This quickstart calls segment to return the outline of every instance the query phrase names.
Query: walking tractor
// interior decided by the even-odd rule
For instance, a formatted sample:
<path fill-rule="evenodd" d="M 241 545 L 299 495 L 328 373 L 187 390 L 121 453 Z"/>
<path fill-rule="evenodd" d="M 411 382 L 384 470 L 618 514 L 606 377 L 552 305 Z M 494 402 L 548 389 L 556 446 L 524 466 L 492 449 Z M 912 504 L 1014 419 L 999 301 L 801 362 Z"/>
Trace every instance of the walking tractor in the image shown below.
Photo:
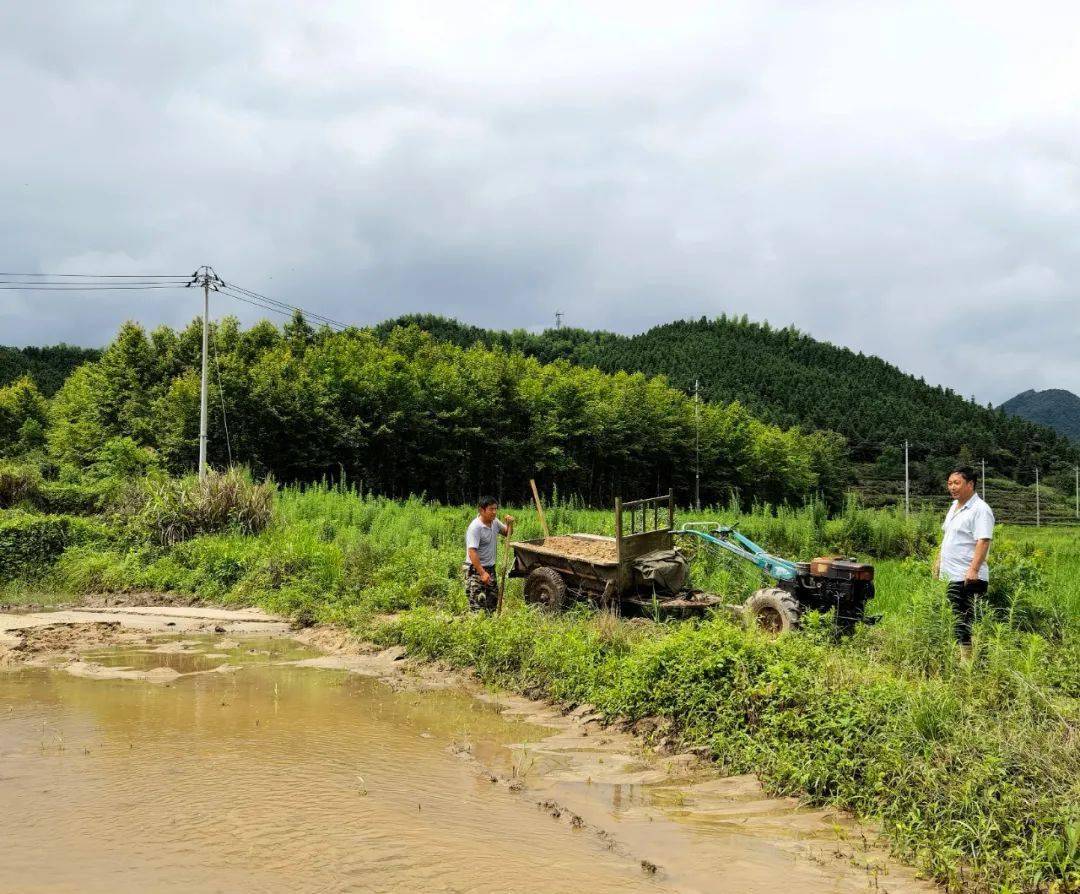
<path fill-rule="evenodd" d="M 581 533 L 511 542 L 514 560 L 509 576 L 525 578 L 525 601 L 558 611 L 570 600 L 586 600 L 605 610 L 621 613 L 690 615 L 725 604 L 721 597 L 692 588 L 686 551 L 675 547 L 678 539 L 735 556 L 756 566 L 775 583 L 757 591 L 748 599 L 742 611 L 767 631 L 782 632 L 797 626 L 804 611 L 834 611 L 837 625 L 847 630 L 865 618 L 865 606 L 874 596 L 874 567 L 844 558 L 816 558 L 808 562 L 794 562 L 772 555 L 733 528 L 709 522 L 686 523 L 676 529 L 673 493 L 664 496 L 624 502 L 616 498 L 614 538 Z"/>
<path fill-rule="evenodd" d="M 775 586 L 759 589 L 746 602 L 745 611 L 760 627 L 773 632 L 781 632 L 797 626 L 804 611 L 835 612 L 836 625 L 848 631 L 858 622 L 866 620 L 865 607 L 874 595 L 874 567 L 857 561 L 853 558 L 819 557 L 807 562 L 792 562 L 769 553 L 733 528 L 712 523 L 686 523 L 675 533 L 696 539 L 707 547 L 725 551 L 753 564 L 775 581 Z"/>

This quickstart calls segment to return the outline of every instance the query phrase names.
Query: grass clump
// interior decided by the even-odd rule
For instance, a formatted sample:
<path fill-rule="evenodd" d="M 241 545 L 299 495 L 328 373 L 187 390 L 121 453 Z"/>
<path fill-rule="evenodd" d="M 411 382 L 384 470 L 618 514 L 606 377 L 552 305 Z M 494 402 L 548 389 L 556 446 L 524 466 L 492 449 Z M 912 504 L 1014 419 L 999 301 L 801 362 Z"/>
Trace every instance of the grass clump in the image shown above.
<path fill-rule="evenodd" d="M 0 460 L 0 509 L 10 509 L 25 503 L 29 504 L 36 496 L 41 484 L 41 476 L 39 470 L 34 465 L 27 463 L 19 463 Z"/>
<path fill-rule="evenodd" d="M 127 520 L 133 529 L 161 546 L 171 546 L 199 535 L 234 530 L 246 535 L 257 534 L 266 528 L 271 519 L 276 488 L 272 481 L 255 482 L 248 471 L 236 467 L 223 472 L 209 471 L 203 481 L 193 475 L 177 478 L 156 477 L 147 479 L 134 487 L 118 505 L 117 513 Z"/>

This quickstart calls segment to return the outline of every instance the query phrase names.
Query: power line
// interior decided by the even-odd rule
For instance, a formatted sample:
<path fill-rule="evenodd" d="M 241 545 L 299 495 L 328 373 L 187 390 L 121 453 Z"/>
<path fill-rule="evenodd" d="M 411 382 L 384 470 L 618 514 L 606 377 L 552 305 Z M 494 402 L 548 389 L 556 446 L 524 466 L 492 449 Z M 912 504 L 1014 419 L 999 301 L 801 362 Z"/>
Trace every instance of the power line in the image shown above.
<path fill-rule="evenodd" d="M 218 292 L 234 299 L 265 310 L 270 310 L 283 315 L 292 316 L 292 311 L 284 310 L 238 295 L 226 290 L 217 289 Z"/>
<path fill-rule="evenodd" d="M 211 269 L 201 268 L 192 274 L 100 274 L 0 272 L 0 291 L 58 291 L 71 292 L 138 291 L 189 288 L 195 285 L 200 285 L 255 307 L 285 316 L 298 313 L 315 323 L 340 331 L 350 328 L 349 324 L 320 313 L 262 294 L 234 283 L 227 283 Z"/>
<path fill-rule="evenodd" d="M 221 285 L 223 289 L 240 293 L 254 300 L 264 302 L 269 305 L 292 312 L 299 312 L 309 318 L 326 324 L 330 326 L 345 329 L 349 328 L 349 324 L 344 323 L 319 313 L 306 310 L 301 307 L 263 295 L 235 284 L 222 282 Z M 234 293 L 233 297 L 238 297 Z"/>
<path fill-rule="evenodd" d="M 32 280 L 13 278 L 0 278 L 0 283 L 11 285 L 20 285 L 29 288 L 39 288 L 45 286 L 62 286 L 67 288 L 78 289 L 102 287 L 117 287 L 151 285 L 161 285 L 179 287 L 187 287 L 189 280 L 162 280 L 150 278 L 140 279 L 112 280 L 90 280 L 76 281 L 57 279 L 38 279 Z"/>
<path fill-rule="evenodd" d="M 175 279 L 187 281 L 192 281 L 192 276 L 185 274 L 70 274 L 34 273 L 0 272 L 0 276 L 22 277 L 63 278 L 108 279 Z"/>
<path fill-rule="evenodd" d="M 180 283 L 134 285 L 128 284 L 118 285 L 95 284 L 73 285 L 56 284 L 22 285 L 7 283 L 0 283 L 0 290 L 27 291 L 78 291 L 83 292 L 106 291 L 139 290 L 168 289 L 186 288 L 186 284 Z"/>
<path fill-rule="evenodd" d="M 82 288 L 107 285 L 111 286 L 161 284 L 168 285 L 185 286 L 190 283 L 190 278 L 176 278 L 170 279 L 153 277 L 127 278 L 122 280 L 102 279 L 75 281 L 58 277 L 38 278 L 30 279 L 0 275 L 0 282 L 11 284 L 20 284 L 30 286 L 61 285 L 73 288 Z"/>
<path fill-rule="evenodd" d="M 227 285 L 222 289 L 217 290 L 232 297 L 287 316 L 291 316 L 296 313 L 300 313 L 306 318 L 338 330 L 343 330 L 349 328 L 348 324 L 342 323 L 315 312 L 296 306 L 254 295 L 245 290 L 241 290 L 233 286 Z"/>
<path fill-rule="evenodd" d="M 221 375 L 218 346 L 216 335 L 217 325 L 211 328 L 211 335 L 214 353 L 214 358 L 222 415 L 223 426 L 226 442 L 229 467 L 231 468 L 233 464 L 233 460 L 231 448 L 231 441 L 228 426 Z"/>

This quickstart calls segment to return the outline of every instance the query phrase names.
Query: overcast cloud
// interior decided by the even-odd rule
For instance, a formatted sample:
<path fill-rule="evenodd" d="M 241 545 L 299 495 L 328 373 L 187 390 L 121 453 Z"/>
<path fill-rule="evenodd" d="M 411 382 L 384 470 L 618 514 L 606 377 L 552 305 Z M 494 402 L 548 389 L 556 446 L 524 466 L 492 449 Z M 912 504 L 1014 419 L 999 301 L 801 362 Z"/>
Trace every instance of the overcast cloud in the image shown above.
<path fill-rule="evenodd" d="M 361 325 L 412 311 L 433 311 L 484 326 L 544 329 L 561 309 L 568 325 L 635 332 L 675 318 L 743 313 L 882 357 L 928 380 L 995 404 L 1028 387 L 1080 389 L 1080 8 L 1074 3 L 821 2 L 779 3 L 286 3 L 41 2 L 4 4 L 0 13 L 0 97 L 7 127 L 0 139 L 0 270 L 59 273 L 186 273 L 207 262 L 229 281 Z M 0 292 L 0 344 L 106 343 L 124 318 L 183 325 L 200 311 L 193 292 L 92 294 Z M 214 311 L 253 321 L 261 312 L 221 296 Z"/>

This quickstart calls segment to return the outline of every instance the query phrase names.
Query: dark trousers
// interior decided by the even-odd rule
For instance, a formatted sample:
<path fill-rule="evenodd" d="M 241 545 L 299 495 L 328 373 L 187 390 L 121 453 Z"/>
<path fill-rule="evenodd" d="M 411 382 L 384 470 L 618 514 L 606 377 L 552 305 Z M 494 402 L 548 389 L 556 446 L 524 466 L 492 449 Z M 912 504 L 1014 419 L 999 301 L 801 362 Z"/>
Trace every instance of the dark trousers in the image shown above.
<path fill-rule="evenodd" d="M 979 580 L 973 582 L 963 581 L 949 581 L 947 588 L 947 594 L 954 613 L 954 629 L 957 640 L 962 644 L 971 644 L 972 629 L 978 599 L 986 594 L 988 587 L 987 581 Z"/>

